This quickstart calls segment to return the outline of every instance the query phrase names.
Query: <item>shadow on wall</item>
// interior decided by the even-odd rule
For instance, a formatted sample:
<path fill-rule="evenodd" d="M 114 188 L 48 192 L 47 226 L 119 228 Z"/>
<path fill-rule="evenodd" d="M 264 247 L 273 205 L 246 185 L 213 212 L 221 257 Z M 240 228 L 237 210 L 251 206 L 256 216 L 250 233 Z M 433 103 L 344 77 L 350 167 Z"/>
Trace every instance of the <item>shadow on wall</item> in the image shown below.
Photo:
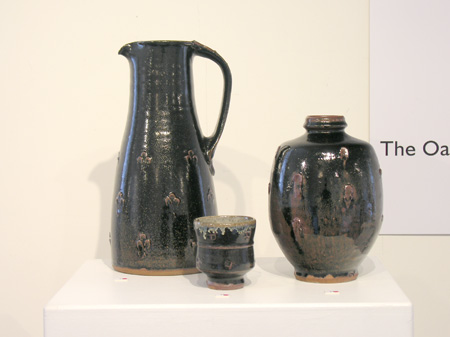
<path fill-rule="evenodd" d="M 24 337 L 30 337 L 33 336 L 29 334 L 13 317 L 8 314 L 0 314 L 0 320 L 1 334 L 5 336 Z"/>
<path fill-rule="evenodd" d="M 96 166 L 89 176 L 89 180 L 95 183 L 98 187 L 100 191 L 100 207 L 99 232 L 97 248 L 95 257 L 108 262 L 111 258 L 109 237 L 111 222 L 111 217 L 115 176 L 117 164 L 117 155 L 114 156 L 111 156 L 109 160 L 103 162 Z"/>
<path fill-rule="evenodd" d="M 264 168 L 267 164 L 250 155 L 242 153 L 233 149 L 221 146 L 218 157 L 223 159 L 221 160 L 214 158 L 214 165 L 216 172 L 214 178 L 217 194 L 217 183 L 225 184 L 232 192 L 234 199 L 233 211 L 237 214 L 242 213 L 251 213 L 246 204 L 246 200 L 250 197 L 252 181 L 262 175 L 268 180 L 267 172 Z M 114 187 L 117 164 L 117 156 L 111 156 L 109 160 L 103 162 L 96 166 L 90 174 L 89 179 L 97 185 L 100 191 L 100 207 L 99 232 L 97 248 L 95 257 L 109 262 L 111 259 L 109 236 L 111 225 L 111 219 Z M 232 163 L 239 166 L 239 176 L 235 175 L 235 170 L 230 163 Z M 218 206 L 220 212 L 220 205 L 227 200 L 221 200 L 219 195 Z M 229 161 L 225 160 L 224 158 L 233 158 Z M 246 195 L 245 191 L 249 191 Z"/>
<path fill-rule="evenodd" d="M 257 199 L 253 193 L 260 193 L 254 190 L 256 184 L 260 184 L 263 181 L 268 183 L 260 186 L 263 191 L 267 191 L 270 175 L 271 165 L 248 153 L 242 152 L 229 147 L 219 145 L 216 157 L 219 159 L 214 159 L 214 165 L 216 172 L 214 179 L 216 186 L 220 183 L 229 187 L 232 191 L 234 199 L 234 204 L 232 208 L 234 214 L 242 214 L 251 216 L 255 216 L 255 211 L 247 201 Z M 230 200 L 224 200 L 219 195 L 218 206 L 220 212 L 222 205 Z"/>

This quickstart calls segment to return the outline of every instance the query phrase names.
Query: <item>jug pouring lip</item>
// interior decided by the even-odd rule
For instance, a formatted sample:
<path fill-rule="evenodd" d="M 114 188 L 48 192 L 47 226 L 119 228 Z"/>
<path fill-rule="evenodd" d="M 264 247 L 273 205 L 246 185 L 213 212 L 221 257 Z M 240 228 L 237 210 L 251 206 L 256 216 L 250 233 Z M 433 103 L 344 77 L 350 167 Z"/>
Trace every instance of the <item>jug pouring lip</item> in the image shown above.
<path fill-rule="evenodd" d="M 170 45 L 177 46 L 191 46 L 196 43 L 194 42 L 196 41 L 190 41 L 170 40 L 152 40 L 148 41 L 137 41 L 125 44 L 119 51 L 118 54 L 125 56 L 129 55 L 129 52 L 134 48 L 142 49 L 143 48 L 147 46 L 172 46 Z"/>

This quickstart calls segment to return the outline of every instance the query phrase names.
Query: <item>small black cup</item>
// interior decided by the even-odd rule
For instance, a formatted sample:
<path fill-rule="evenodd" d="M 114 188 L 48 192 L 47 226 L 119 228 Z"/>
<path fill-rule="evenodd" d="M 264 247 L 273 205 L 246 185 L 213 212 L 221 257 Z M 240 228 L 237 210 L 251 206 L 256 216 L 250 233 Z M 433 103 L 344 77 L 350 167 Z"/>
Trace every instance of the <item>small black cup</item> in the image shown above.
<path fill-rule="evenodd" d="M 253 242 L 256 226 L 256 219 L 246 216 L 224 216 L 207 216 L 198 218 L 194 220 L 194 226 L 197 238 L 197 252 L 196 267 L 208 276 L 207 284 L 210 289 L 223 290 L 232 290 L 244 287 L 244 276 L 249 270 L 253 268 L 255 263 L 253 246 Z"/>

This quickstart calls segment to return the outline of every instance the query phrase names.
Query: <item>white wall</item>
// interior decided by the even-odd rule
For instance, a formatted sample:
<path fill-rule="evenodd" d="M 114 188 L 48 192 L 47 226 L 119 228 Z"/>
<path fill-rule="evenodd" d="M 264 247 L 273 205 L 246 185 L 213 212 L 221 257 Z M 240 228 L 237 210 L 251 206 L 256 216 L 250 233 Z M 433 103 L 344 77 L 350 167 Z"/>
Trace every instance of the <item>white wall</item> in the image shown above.
<path fill-rule="evenodd" d="M 220 212 L 253 215 L 258 221 L 256 256 L 281 255 L 270 230 L 267 207 L 267 187 L 274 153 L 280 143 L 303 133 L 302 125 L 306 114 L 344 114 L 349 124 L 348 132 L 357 137 L 368 140 L 369 102 L 369 1 L 365 0 L 193 1 L 67 1 L 45 0 L 37 2 L 19 0 L 0 3 L 1 46 L 0 79 L 1 192 L 0 197 L 0 265 L 3 273 L 0 279 L 0 328 L 5 336 L 42 336 L 42 310 L 46 303 L 85 260 L 109 257 L 108 235 L 116 157 L 122 137 L 128 106 L 129 70 L 127 61 L 116 53 L 123 44 L 138 40 L 197 40 L 216 50 L 228 61 L 234 80 L 229 120 L 215 156 L 216 190 Z M 416 336 L 448 336 L 450 329 L 449 261 L 450 237 L 430 237 L 382 236 L 371 253 L 380 257 L 415 306 Z M 213 130 L 220 98 L 220 74 L 214 64 L 197 59 L 196 98 L 204 130 Z"/>

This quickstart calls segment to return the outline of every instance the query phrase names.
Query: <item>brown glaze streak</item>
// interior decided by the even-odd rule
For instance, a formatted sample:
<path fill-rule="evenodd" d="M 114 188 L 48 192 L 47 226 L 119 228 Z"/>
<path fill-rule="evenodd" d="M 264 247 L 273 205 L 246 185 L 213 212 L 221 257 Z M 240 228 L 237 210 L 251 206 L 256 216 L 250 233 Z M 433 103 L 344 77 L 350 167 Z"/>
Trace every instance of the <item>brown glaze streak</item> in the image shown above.
<path fill-rule="evenodd" d="M 197 164 L 197 161 L 198 159 L 193 150 L 189 150 L 187 155 L 184 157 L 187 162 L 191 164 Z"/>
<path fill-rule="evenodd" d="M 170 192 L 168 196 L 165 199 L 165 203 L 168 207 L 169 204 L 173 205 L 171 204 L 179 205 L 181 201 L 173 192 Z"/>
<path fill-rule="evenodd" d="M 137 162 L 141 164 L 143 163 L 146 164 L 150 164 L 152 160 L 152 158 L 148 156 L 146 152 L 142 152 L 140 156 L 137 158 Z"/>

